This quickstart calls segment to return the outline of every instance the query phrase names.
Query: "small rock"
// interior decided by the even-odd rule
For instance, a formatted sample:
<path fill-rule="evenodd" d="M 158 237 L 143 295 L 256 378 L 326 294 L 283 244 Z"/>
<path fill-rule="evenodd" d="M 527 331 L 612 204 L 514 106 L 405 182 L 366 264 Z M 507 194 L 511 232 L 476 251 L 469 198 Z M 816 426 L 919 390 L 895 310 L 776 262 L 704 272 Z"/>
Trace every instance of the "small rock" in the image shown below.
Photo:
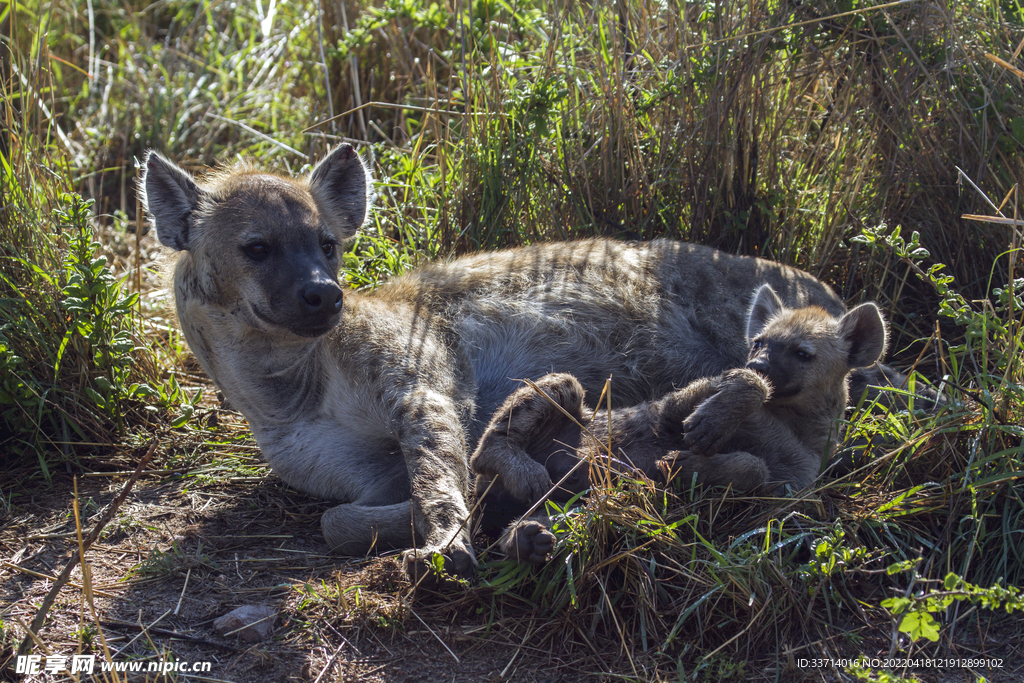
<path fill-rule="evenodd" d="M 235 609 L 228 613 L 216 619 L 213 623 L 215 631 L 222 636 L 229 634 L 236 635 L 246 642 L 259 642 L 269 637 L 273 631 L 276 614 L 276 610 L 264 605 L 246 605 Z"/>

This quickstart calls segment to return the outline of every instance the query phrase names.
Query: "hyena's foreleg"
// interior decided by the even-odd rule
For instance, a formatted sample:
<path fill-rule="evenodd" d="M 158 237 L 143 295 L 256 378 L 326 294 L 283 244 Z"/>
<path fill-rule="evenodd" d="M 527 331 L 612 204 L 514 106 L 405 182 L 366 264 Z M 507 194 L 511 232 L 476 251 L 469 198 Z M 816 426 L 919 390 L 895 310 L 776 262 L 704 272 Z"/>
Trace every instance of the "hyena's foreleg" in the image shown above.
<path fill-rule="evenodd" d="M 831 454 L 824 452 L 817 452 L 805 445 L 788 426 L 766 410 L 760 410 L 755 413 L 744 426 L 742 438 L 751 444 L 750 449 L 764 460 L 768 469 L 768 481 L 778 493 L 783 493 L 787 484 L 797 490 L 802 489 L 813 483 L 820 473 L 823 461 Z"/>
<path fill-rule="evenodd" d="M 438 392 L 427 389 L 416 389 L 403 403 L 397 431 L 411 486 L 412 519 L 416 534 L 423 540 L 423 546 L 404 553 L 403 562 L 410 579 L 417 580 L 424 575 L 431 576 L 432 558 L 436 552 L 443 556 L 446 571 L 463 576 L 470 576 L 476 564 L 470 537 L 469 512 L 469 477 L 464 432 L 457 408 L 451 399 Z"/>
<path fill-rule="evenodd" d="M 662 460 L 662 467 L 688 483 L 696 473 L 697 482 L 706 486 L 730 486 L 739 492 L 761 492 L 783 494 L 787 485 L 801 489 L 811 484 L 820 472 L 823 454 L 812 451 L 794 433 L 789 427 L 765 409 L 755 408 L 743 421 L 735 433 L 735 440 L 725 444 L 727 452 L 706 456 L 689 451 L 672 452 Z"/>
<path fill-rule="evenodd" d="M 540 500 L 552 488 L 552 475 L 569 471 L 569 461 L 576 463 L 576 454 L 556 443 L 560 435 L 575 428 L 574 420 L 582 424 L 584 389 L 573 376 L 562 373 L 553 373 L 542 377 L 535 382 L 536 389 L 530 386 L 521 387 L 508 397 L 495 413 L 483 435 L 471 460 L 472 470 L 488 480 L 498 477 L 494 485 L 499 485 L 520 502 L 530 505 Z"/>

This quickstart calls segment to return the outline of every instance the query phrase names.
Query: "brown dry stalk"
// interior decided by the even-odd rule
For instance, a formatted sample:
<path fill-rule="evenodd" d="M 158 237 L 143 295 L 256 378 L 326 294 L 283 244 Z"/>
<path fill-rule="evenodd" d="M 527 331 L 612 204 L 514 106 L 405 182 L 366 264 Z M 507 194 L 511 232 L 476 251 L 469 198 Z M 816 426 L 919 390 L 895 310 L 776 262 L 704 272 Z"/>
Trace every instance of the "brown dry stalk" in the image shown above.
<path fill-rule="evenodd" d="M 985 57 L 991 61 L 1006 69 L 1024 80 L 1024 72 L 1006 61 L 997 56 L 986 52 Z"/>
<path fill-rule="evenodd" d="M 154 438 L 146 453 L 118 496 L 114 500 L 88 536 L 82 542 L 81 551 L 73 555 L 42 602 L 25 638 L 19 647 L 18 655 L 26 655 L 31 653 L 34 635 L 42 628 L 47 614 L 61 588 L 67 583 L 73 570 L 77 565 L 88 548 L 97 540 L 104 527 L 109 523 L 123 502 L 156 451 L 157 442 Z"/>

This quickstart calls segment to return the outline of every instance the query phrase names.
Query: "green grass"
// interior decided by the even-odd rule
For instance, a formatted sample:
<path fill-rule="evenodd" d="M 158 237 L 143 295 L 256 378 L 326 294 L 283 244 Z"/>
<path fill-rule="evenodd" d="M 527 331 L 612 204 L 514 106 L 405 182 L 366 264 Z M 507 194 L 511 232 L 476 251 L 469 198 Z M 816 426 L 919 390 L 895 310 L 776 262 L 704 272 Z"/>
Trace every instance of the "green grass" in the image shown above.
<path fill-rule="evenodd" d="M 827 280 L 848 300 L 876 299 L 892 322 L 895 360 L 946 386 L 951 404 L 933 415 L 868 406 L 850 416 L 848 445 L 870 444 L 858 469 L 798 498 L 745 499 L 633 481 L 601 489 L 564 519 L 567 531 L 554 561 L 536 571 L 484 557 L 480 584 L 465 597 L 485 623 L 527 624 L 540 639 L 531 645 L 602 652 L 629 671 L 646 662 L 670 680 L 738 679 L 756 667 L 787 666 L 789 653 L 826 637 L 845 656 L 865 648 L 864 623 L 898 634 L 907 613 L 917 621 L 892 640 L 902 653 L 941 652 L 957 619 L 987 620 L 1000 596 L 973 612 L 942 608 L 937 645 L 926 617 L 950 572 L 981 588 L 1024 583 L 1024 374 L 1021 367 L 1024 312 L 1017 228 L 962 215 L 1017 217 L 1024 158 L 1024 79 L 985 56 L 989 53 L 1021 68 L 1024 11 L 1015 0 L 957 3 L 788 2 L 608 3 L 377 0 L 355 4 L 275 3 L 273 12 L 257 2 L 0 3 L 5 42 L 0 229 L 0 449 L 41 472 L 119 442 L 161 425 L 188 425 L 195 400 L 172 378 L 181 355 L 144 335 L 132 284 L 98 257 L 97 235 L 137 219 L 135 160 L 152 147 L 194 170 L 248 156 L 267 167 L 298 173 L 340 139 L 360 140 L 373 155 L 377 197 L 370 221 L 345 255 L 345 276 L 354 287 L 371 287 L 426 260 L 472 250 L 597 235 L 628 239 L 670 236 L 796 264 Z M 324 615 L 349 609 L 342 584 L 307 590 Z M 389 624 L 405 618 L 393 604 Z"/>

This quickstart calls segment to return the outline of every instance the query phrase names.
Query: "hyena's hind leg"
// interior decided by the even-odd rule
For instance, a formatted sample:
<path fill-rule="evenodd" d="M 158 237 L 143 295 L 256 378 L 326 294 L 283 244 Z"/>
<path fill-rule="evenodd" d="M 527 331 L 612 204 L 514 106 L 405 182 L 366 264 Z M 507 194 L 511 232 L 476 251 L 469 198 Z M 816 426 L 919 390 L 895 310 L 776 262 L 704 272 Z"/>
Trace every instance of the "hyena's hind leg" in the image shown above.
<path fill-rule="evenodd" d="M 580 463 L 576 453 L 584 420 L 584 389 L 572 375 L 554 372 L 535 381 L 536 388 L 525 386 L 513 393 L 495 413 L 471 459 L 471 467 L 477 475 L 476 483 L 481 525 L 487 533 L 501 533 L 498 546 L 506 556 L 518 562 L 543 563 L 552 551 L 556 540 L 546 516 L 541 513 L 525 519 L 517 519 L 550 493 L 554 499 L 564 500 L 589 487 L 589 466 Z M 553 485 L 563 479 L 562 487 L 552 492 Z"/>
<path fill-rule="evenodd" d="M 661 461 L 672 477 L 688 485 L 696 475 L 696 483 L 705 486 L 731 486 L 733 490 L 743 493 L 753 492 L 762 489 L 768 483 L 771 477 L 768 465 L 763 459 L 744 451 L 721 453 L 710 456 L 698 455 L 688 451 L 675 451 L 670 453 Z"/>
<path fill-rule="evenodd" d="M 321 518 L 321 528 L 330 550 L 345 555 L 363 555 L 374 549 L 408 548 L 415 544 L 410 500 L 390 505 L 372 506 L 353 504 L 340 504 L 326 511 Z"/>
<path fill-rule="evenodd" d="M 519 562 L 542 563 L 553 549 L 556 538 L 549 530 L 550 522 L 541 512 L 527 518 L 523 518 L 532 505 L 514 499 L 500 484 L 500 480 L 478 476 L 476 483 L 478 488 L 476 518 L 480 530 L 492 537 L 499 537 L 498 547 L 508 558 Z"/>
<path fill-rule="evenodd" d="M 536 389 L 530 386 L 522 387 L 509 396 L 493 416 L 470 460 L 471 469 L 478 475 L 478 495 L 484 491 L 492 479 L 497 478 L 495 483 L 520 502 L 531 505 L 545 496 L 557 480 L 578 462 L 575 451 L 580 439 L 580 425 L 583 421 L 583 388 L 573 375 L 554 373 L 542 377 L 535 382 Z"/>
<path fill-rule="evenodd" d="M 499 542 L 499 548 L 509 559 L 522 563 L 543 564 L 554 548 L 557 538 L 551 530 L 551 523 L 547 516 L 541 515 L 531 517 L 513 522 L 503 534 Z"/>

